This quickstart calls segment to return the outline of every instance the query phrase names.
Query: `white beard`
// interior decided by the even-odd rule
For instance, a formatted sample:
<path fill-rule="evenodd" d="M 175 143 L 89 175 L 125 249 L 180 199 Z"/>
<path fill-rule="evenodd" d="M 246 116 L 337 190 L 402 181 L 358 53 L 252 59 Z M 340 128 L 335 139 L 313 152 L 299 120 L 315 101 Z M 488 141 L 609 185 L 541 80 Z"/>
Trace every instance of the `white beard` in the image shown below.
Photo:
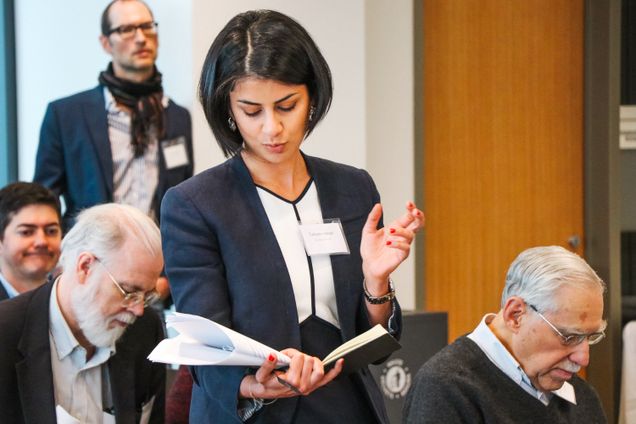
<path fill-rule="evenodd" d="M 116 320 L 129 324 L 131 324 L 136 320 L 136 316 L 129 312 L 122 312 L 110 318 L 104 316 L 95 301 L 97 296 L 97 284 L 90 284 L 88 287 L 84 286 L 78 287 L 72 291 L 71 298 L 71 305 L 75 314 L 79 327 L 85 337 L 93 346 L 106 348 L 114 346 L 115 342 L 122 336 L 127 327 L 122 327 L 116 324 L 111 328 L 109 328 L 110 324 Z"/>

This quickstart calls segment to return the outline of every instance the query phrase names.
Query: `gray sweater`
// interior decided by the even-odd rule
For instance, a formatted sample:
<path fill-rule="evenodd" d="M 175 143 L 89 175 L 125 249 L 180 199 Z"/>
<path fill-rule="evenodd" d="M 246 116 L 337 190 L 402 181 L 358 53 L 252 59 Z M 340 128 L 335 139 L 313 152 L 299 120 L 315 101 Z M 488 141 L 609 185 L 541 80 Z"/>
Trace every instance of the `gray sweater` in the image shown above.
<path fill-rule="evenodd" d="M 422 366 L 415 377 L 413 385 L 405 400 L 403 419 L 403 423 L 582 423 L 607 423 L 597 392 L 587 383 L 575 375 L 569 382 L 574 386 L 577 406 L 555 395 L 547 406 L 531 396 L 488 359 L 478 345 L 466 337 L 460 337 L 456 341 L 439 352 Z"/>

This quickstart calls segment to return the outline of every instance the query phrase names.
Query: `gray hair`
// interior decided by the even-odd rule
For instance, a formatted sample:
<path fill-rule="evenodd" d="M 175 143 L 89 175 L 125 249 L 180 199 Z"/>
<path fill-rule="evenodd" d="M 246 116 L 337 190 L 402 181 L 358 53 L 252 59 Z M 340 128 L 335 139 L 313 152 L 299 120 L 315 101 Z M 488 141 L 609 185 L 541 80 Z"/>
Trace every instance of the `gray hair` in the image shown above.
<path fill-rule="evenodd" d="M 112 253 L 123 246 L 127 240 L 135 240 L 143 245 L 153 257 L 161 257 L 161 238 L 159 229 L 153 220 L 137 209 L 131 206 L 120 204 L 109 203 L 99 205 L 83 210 L 78 216 L 75 224 L 62 240 L 60 263 L 64 269 L 72 269 L 77 258 L 82 252 L 90 252 L 107 264 Z"/>
<path fill-rule="evenodd" d="M 555 301 L 555 294 L 559 288 L 565 285 L 578 286 L 585 286 L 598 289 L 602 294 L 605 290 L 606 286 L 593 269 L 579 256 L 559 246 L 541 246 L 527 249 L 520 253 L 510 266 L 507 273 L 505 286 L 502 295 L 501 304 L 502 308 L 511 296 L 519 296 L 542 312 L 556 312 L 559 306 Z"/>

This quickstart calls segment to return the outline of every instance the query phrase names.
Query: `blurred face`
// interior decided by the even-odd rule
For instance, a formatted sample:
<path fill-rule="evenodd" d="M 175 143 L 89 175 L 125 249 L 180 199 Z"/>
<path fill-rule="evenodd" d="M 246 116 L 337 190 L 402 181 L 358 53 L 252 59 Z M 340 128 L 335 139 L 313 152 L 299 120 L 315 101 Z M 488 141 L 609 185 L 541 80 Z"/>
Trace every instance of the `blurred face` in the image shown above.
<path fill-rule="evenodd" d="M 0 245 L 0 270 L 7 280 L 14 285 L 19 285 L 19 282 L 31 283 L 33 281 L 44 283 L 47 275 L 56 265 L 60 254 L 61 230 L 59 219 L 55 209 L 47 205 L 40 205 L 34 204 L 22 208 L 14 215 L 5 229 Z"/>
<path fill-rule="evenodd" d="M 125 292 L 152 292 L 155 288 L 156 282 L 163 267 L 163 261 L 161 257 L 154 257 L 140 243 L 127 241 L 122 248 L 118 250 L 108 262 L 100 264 L 93 257 L 90 263 L 90 270 L 84 282 L 72 292 L 72 307 L 81 331 L 91 344 L 98 347 L 105 347 L 112 346 L 130 324 L 134 322 L 136 318 L 143 315 L 144 309 L 143 303 L 127 307 L 122 304 L 124 296 L 114 284 L 108 273 L 118 282 Z"/>
<path fill-rule="evenodd" d="M 556 332 L 536 313 L 527 306 L 525 318 L 520 326 L 519 337 L 514 343 L 513 349 L 515 356 L 532 382 L 534 387 L 545 392 L 557 390 L 581 368 L 589 365 L 589 344 L 586 340 L 575 346 L 565 346 Z M 602 318 L 603 310 L 603 300 L 601 290 L 586 288 L 576 288 L 566 285 L 557 292 L 557 305 L 561 305 L 556 312 L 544 314 L 545 318 L 551 322 L 562 334 L 588 334 L 601 331 L 606 326 Z"/>
<path fill-rule="evenodd" d="M 310 104 L 308 91 L 306 85 L 290 85 L 271 80 L 249 77 L 238 81 L 230 94 L 231 112 L 245 143 L 245 153 L 250 159 L 265 163 L 276 164 L 297 159 L 300 154 L 300 146 L 305 134 Z"/>
<path fill-rule="evenodd" d="M 114 32 L 108 36 L 100 35 L 100 40 L 105 51 L 111 56 L 115 75 L 121 78 L 136 81 L 145 81 L 152 75 L 157 56 L 158 40 L 157 34 L 146 34 L 141 29 L 137 29 L 131 39 L 127 38 L 118 33 Z M 119 1 L 110 6 L 109 15 L 112 29 L 129 25 L 139 25 L 145 23 L 153 22 L 152 14 L 142 3 L 135 1 Z"/>

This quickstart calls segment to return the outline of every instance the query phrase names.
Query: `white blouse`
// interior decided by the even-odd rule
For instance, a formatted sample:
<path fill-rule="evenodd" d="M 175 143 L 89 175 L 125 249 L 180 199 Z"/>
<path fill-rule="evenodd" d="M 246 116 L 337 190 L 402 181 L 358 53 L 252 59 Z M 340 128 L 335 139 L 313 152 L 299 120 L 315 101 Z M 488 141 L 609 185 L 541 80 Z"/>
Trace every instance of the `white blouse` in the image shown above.
<path fill-rule="evenodd" d="M 329 255 L 317 255 L 309 257 L 306 253 L 299 227 L 299 222 L 306 224 L 317 223 L 322 223 L 323 219 L 317 192 L 314 181 L 310 180 L 307 187 L 295 201 L 288 201 L 262 187 L 257 186 L 257 190 L 282 253 L 293 287 L 299 323 L 303 321 L 314 313 L 318 317 L 340 328 L 336 302 L 333 274 Z M 313 287 L 314 299 L 312 299 L 312 283 Z"/>

